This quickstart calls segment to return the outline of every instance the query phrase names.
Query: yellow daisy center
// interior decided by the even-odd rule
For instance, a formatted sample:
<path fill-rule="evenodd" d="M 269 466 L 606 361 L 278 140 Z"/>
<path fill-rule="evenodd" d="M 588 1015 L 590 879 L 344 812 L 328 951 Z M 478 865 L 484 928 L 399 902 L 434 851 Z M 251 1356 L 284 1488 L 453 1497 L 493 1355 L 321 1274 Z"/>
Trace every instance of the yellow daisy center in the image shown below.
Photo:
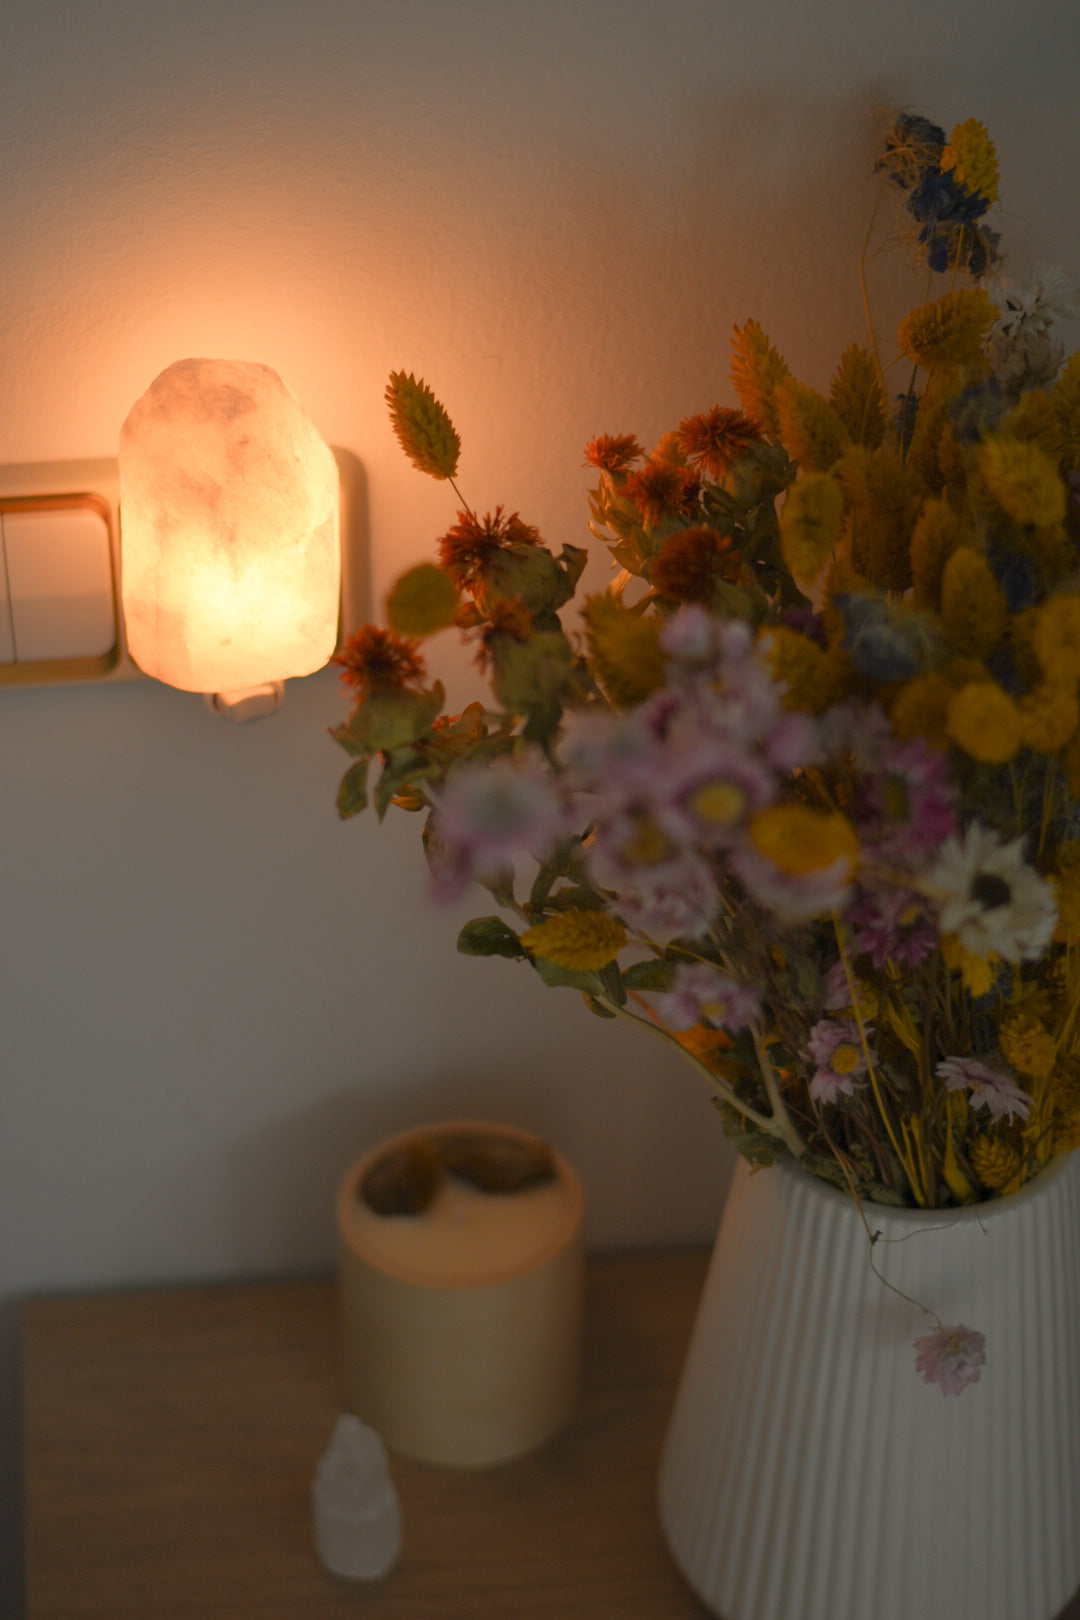
<path fill-rule="evenodd" d="M 713 825 L 725 827 L 732 825 L 744 812 L 746 805 L 746 796 L 740 788 L 731 782 L 717 781 L 702 785 L 691 794 L 688 801 L 693 814 L 702 821 Z"/>
<path fill-rule="evenodd" d="M 839 1075 L 850 1075 L 858 1068 L 861 1061 L 861 1052 L 853 1043 L 843 1042 L 836 1047 L 829 1060 L 829 1065 L 833 1072 Z"/>

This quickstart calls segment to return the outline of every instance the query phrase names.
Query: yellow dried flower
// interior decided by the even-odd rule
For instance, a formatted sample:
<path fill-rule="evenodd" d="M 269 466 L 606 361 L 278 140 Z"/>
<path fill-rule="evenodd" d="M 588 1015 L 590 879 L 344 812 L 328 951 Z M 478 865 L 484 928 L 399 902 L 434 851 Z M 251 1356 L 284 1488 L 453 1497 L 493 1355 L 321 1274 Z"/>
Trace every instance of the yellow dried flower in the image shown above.
<path fill-rule="evenodd" d="M 968 682 L 953 695 L 947 708 L 946 725 L 948 737 L 973 759 L 986 764 L 1004 764 L 1015 755 L 1021 743 L 1021 725 L 1019 711 L 1011 697 L 991 679 Z"/>
<path fill-rule="evenodd" d="M 851 441 L 869 449 L 877 449 L 883 441 L 887 419 L 886 400 L 878 363 L 870 351 L 853 344 L 843 352 L 831 385 L 830 401 Z"/>
<path fill-rule="evenodd" d="M 540 957 L 563 969 L 580 972 L 596 972 L 614 960 L 627 939 L 626 927 L 602 911 L 582 910 L 570 910 L 548 918 L 521 934 L 521 942 L 532 955 Z"/>
<path fill-rule="evenodd" d="M 387 598 L 386 611 L 389 627 L 400 634 L 413 637 L 424 637 L 450 625 L 454 620 L 459 607 L 459 596 L 453 581 L 443 569 L 432 563 L 422 563 L 409 570 L 398 579 Z"/>
<path fill-rule="evenodd" d="M 916 514 L 916 494 L 895 457 L 882 450 L 870 452 L 852 446 L 834 469 L 843 487 L 851 513 L 851 561 L 858 574 L 870 584 L 884 590 L 902 592 L 911 585 L 911 540 Z"/>
<path fill-rule="evenodd" d="M 1033 526 L 1023 530 L 1020 544 L 1035 560 L 1049 588 L 1059 585 L 1076 574 L 1077 552 L 1075 543 L 1070 536 L 1065 523 L 1059 523 L 1046 527 Z"/>
<path fill-rule="evenodd" d="M 1054 937 L 1057 942 L 1070 946 L 1080 944 L 1080 840 L 1068 840 L 1061 845 L 1056 854 L 1052 875 L 1053 884 L 1058 914 Z"/>
<path fill-rule="evenodd" d="M 901 323 L 898 336 L 901 350 L 917 364 L 928 370 L 938 366 L 978 366 L 982 359 L 982 346 L 990 326 L 997 317 L 997 308 L 984 288 L 959 288 L 913 310 Z"/>
<path fill-rule="evenodd" d="M 952 171 L 955 179 L 968 193 L 980 195 L 988 206 L 996 201 L 998 193 L 998 168 L 995 148 L 983 123 L 973 118 L 956 126 L 942 154 L 940 165 L 942 171 Z"/>
<path fill-rule="evenodd" d="M 947 500 L 931 496 L 925 501 L 912 533 L 911 544 L 911 567 L 915 604 L 920 607 L 937 609 L 940 604 L 943 574 L 947 560 L 960 543 L 961 525 L 957 512 Z"/>
<path fill-rule="evenodd" d="M 1058 456 L 1067 470 L 1080 469 L 1080 348 L 1069 357 L 1060 372 L 1050 397 L 1054 415 Z"/>
<path fill-rule="evenodd" d="M 958 482 L 952 475 L 947 480 L 943 465 L 942 447 L 946 442 L 956 447 L 948 410 L 959 389 L 953 373 L 941 372 L 931 377 L 918 407 L 913 431 L 904 464 L 909 478 L 927 494 L 937 494 L 945 482 Z"/>
<path fill-rule="evenodd" d="M 1048 680 L 1068 686 L 1075 686 L 1080 679 L 1080 596 L 1069 593 L 1062 593 L 1050 598 L 1032 613 L 1031 645 L 1040 668 Z"/>
<path fill-rule="evenodd" d="M 917 736 L 921 737 L 934 748 L 943 749 L 948 746 L 947 715 L 949 705 L 955 693 L 955 687 L 942 671 L 932 670 L 913 678 L 898 689 L 893 700 L 890 715 L 894 731 L 898 738 L 905 741 Z"/>
<path fill-rule="evenodd" d="M 975 658 L 985 659 L 998 645 L 1005 634 L 1009 621 L 1008 605 L 985 557 L 970 547 L 958 546 L 946 559 L 941 582 L 941 615 L 948 637 L 956 650 Z"/>
<path fill-rule="evenodd" d="M 1052 1072 L 1056 1056 L 1056 1042 L 1048 1030 L 1035 1018 L 1028 1013 L 1010 1015 L 1003 1020 L 999 1029 L 999 1043 L 1002 1054 L 1011 1067 L 1018 1073 L 1035 1080 L 1046 1079 Z"/>
<path fill-rule="evenodd" d="M 986 995 L 994 987 L 999 959 L 995 953 L 991 953 L 985 958 L 977 956 L 966 948 L 956 935 L 946 935 L 941 938 L 942 958 L 950 972 L 959 972 L 965 989 L 976 998 Z"/>
<path fill-rule="evenodd" d="M 757 851 L 786 874 L 801 878 L 825 870 L 842 859 L 853 873 L 859 850 L 858 837 L 845 816 L 799 804 L 780 804 L 758 811 L 749 823 L 750 839 Z"/>
<path fill-rule="evenodd" d="M 1052 1150 L 1055 1155 L 1075 1150 L 1080 1144 L 1080 1108 L 1063 1117 L 1055 1126 L 1052 1141 Z"/>
<path fill-rule="evenodd" d="M 1004 425 L 1010 435 L 1018 440 L 1035 442 L 1054 463 L 1059 459 L 1059 430 L 1051 397 L 1040 388 L 1031 388 L 1024 392 L 1007 417 Z"/>
<path fill-rule="evenodd" d="M 801 583 L 812 583 L 817 579 L 829 560 L 840 538 L 844 514 L 844 494 L 836 480 L 827 473 L 810 472 L 788 490 L 780 518 L 781 542 L 783 557 L 795 579 Z"/>
<path fill-rule="evenodd" d="M 744 411 L 762 426 L 766 433 L 775 440 L 779 437 L 779 426 L 776 409 L 776 389 L 780 381 L 789 374 L 787 364 L 771 345 L 757 322 L 749 319 L 743 327 L 734 329 L 730 377 Z"/>
<path fill-rule="evenodd" d="M 1022 1156 L 1015 1145 L 1001 1137 L 983 1134 L 976 1137 L 969 1147 L 969 1159 L 972 1167 L 983 1187 L 990 1191 L 1001 1192 L 1022 1173 Z"/>
<path fill-rule="evenodd" d="M 582 611 L 589 652 L 589 661 L 594 675 L 615 707 L 633 707 L 663 684 L 667 659 L 659 640 L 660 621 L 652 617 L 644 617 L 625 608 L 610 595 L 597 595 L 586 599 Z"/>
<path fill-rule="evenodd" d="M 439 480 L 452 479 L 456 474 L 460 449 L 460 439 L 445 409 L 422 379 L 418 382 L 412 374 L 391 373 L 385 396 L 394 432 L 406 454 L 417 469 Z"/>
<path fill-rule="evenodd" d="M 1022 744 L 1036 753 L 1051 754 L 1061 752 L 1080 725 L 1080 705 L 1076 692 L 1061 685 L 1048 682 L 1035 687 L 1019 700 Z"/>
<path fill-rule="evenodd" d="M 766 644 L 767 654 L 773 676 L 785 686 L 783 701 L 786 708 L 817 715 L 843 696 L 850 666 L 842 654 L 822 648 L 816 641 L 789 627 L 779 626 L 767 632 Z"/>
<path fill-rule="evenodd" d="M 778 381 L 775 392 L 777 417 L 781 441 L 788 453 L 805 471 L 827 472 L 842 454 L 848 437 L 840 417 L 830 403 L 812 389 L 801 384 L 789 375 Z"/>
<path fill-rule="evenodd" d="M 997 434 L 983 440 L 977 451 L 978 468 L 988 489 L 1003 510 L 1020 523 L 1048 527 L 1062 522 L 1066 508 L 1066 487 L 1054 464 L 1033 440 L 1018 439 L 1006 434 Z"/>

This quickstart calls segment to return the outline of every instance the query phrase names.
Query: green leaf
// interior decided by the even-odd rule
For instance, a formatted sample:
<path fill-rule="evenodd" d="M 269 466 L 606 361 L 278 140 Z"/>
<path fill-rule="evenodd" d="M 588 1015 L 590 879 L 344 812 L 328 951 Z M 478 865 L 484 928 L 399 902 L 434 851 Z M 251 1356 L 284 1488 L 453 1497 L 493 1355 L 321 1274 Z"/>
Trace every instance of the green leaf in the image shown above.
<path fill-rule="evenodd" d="M 337 728 L 332 735 L 349 752 L 367 754 L 390 751 L 408 744 L 425 734 L 441 711 L 445 694 L 440 682 L 429 691 L 404 690 L 370 694 L 359 703 L 345 726 Z"/>
<path fill-rule="evenodd" d="M 560 889 L 548 895 L 544 907 L 550 911 L 562 912 L 568 910 L 599 911 L 606 910 L 606 900 L 589 886 L 584 884 L 576 884 Z"/>
<path fill-rule="evenodd" d="M 426 637 L 454 623 L 459 603 L 458 593 L 452 579 L 443 569 L 432 563 L 420 563 L 399 577 L 388 596 L 386 604 L 387 621 L 392 629 L 402 635 L 413 637 Z"/>
<path fill-rule="evenodd" d="M 613 960 L 604 966 L 597 975 L 602 986 L 606 998 L 617 1006 L 624 1006 L 627 999 L 627 994 L 618 964 Z"/>
<path fill-rule="evenodd" d="M 570 586 L 570 593 L 572 597 L 588 561 L 588 550 L 566 543 L 559 554 L 558 560 L 562 565 Z"/>
<path fill-rule="evenodd" d="M 622 976 L 624 984 L 629 990 L 642 991 L 665 991 L 670 985 L 674 970 L 674 964 L 657 958 L 649 958 L 635 963 L 623 970 Z"/>
<path fill-rule="evenodd" d="M 614 1019 L 618 1015 L 598 1001 L 590 994 L 586 992 L 582 995 L 586 1006 L 594 1015 L 606 1019 Z"/>
<path fill-rule="evenodd" d="M 363 811 L 368 803 L 367 787 L 368 757 L 358 759 L 347 771 L 339 784 L 337 799 L 337 810 L 341 819 L 346 819 Z"/>
<path fill-rule="evenodd" d="M 542 957 L 529 957 L 530 963 L 547 986 L 552 987 L 564 987 L 578 990 L 585 994 L 594 995 L 601 989 L 597 974 L 576 971 L 562 968 Z"/>
<path fill-rule="evenodd" d="M 464 925 L 458 937 L 457 948 L 460 953 L 478 956 L 499 956 L 509 959 L 522 959 L 527 955 L 516 933 L 498 916 L 487 916 L 472 920 Z"/>

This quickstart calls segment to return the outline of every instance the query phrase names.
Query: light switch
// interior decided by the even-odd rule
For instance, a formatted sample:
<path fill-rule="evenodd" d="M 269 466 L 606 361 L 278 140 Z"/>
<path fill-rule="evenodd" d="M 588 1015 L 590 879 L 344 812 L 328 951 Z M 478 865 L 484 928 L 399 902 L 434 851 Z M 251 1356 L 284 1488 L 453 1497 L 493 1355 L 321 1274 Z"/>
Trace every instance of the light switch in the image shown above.
<path fill-rule="evenodd" d="M 0 519 L 6 567 L 9 631 L 14 647 L 7 659 L 21 665 L 43 660 L 63 660 L 104 657 L 116 647 L 118 641 L 109 528 L 103 512 L 92 502 L 26 510 L 4 510 Z"/>

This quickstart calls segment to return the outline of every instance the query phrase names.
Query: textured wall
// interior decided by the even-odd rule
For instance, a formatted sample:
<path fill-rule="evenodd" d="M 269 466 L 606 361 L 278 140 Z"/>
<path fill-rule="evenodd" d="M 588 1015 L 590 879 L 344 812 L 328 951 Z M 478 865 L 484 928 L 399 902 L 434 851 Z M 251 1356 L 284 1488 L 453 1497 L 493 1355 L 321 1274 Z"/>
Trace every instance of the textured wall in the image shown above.
<path fill-rule="evenodd" d="M 406 466 L 387 427 L 380 394 L 392 366 L 422 372 L 450 406 L 463 436 L 462 487 L 474 504 L 515 506 L 554 543 L 584 540 L 582 445 L 599 430 L 655 437 L 686 413 L 732 398 L 726 376 L 730 324 L 755 314 L 805 380 L 824 384 L 840 347 L 862 335 L 855 266 L 871 202 L 872 115 L 909 102 L 948 124 L 972 114 L 987 121 L 999 145 L 1009 247 L 1020 272 L 1036 257 L 1079 265 L 1075 83 L 1080 54 L 1073 0 L 915 0 L 903 7 L 729 1 L 305 0 L 6 0 L 0 37 L 0 463 L 111 454 L 126 408 L 164 364 L 189 353 L 263 359 L 284 374 L 330 441 L 350 448 L 366 467 L 373 599 L 453 518 L 446 492 Z M 343 761 L 323 730 L 345 712 L 331 674 L 295 684 L 283 715 L 247 729 L 214 724 L 198 701 L 148 684 L 0 693 L 0 1027 L 4 1047 L 0 1099 L 0 1477 L 14 1478 L 12 1301 L 34 1289 L 287 1270 L 329 1263 L 331 1189 L 348 1160 L 380 1132 L 435 1111 L 488 1110 L 551 1133 L 579 1163 L 588 1187 L 594 1244 L 705 1238 L 721 1204 L 730 1160 L 694 1074 L 541 988 L 522 967 L 457 959 L 451 945 L 462 916 L 428 909 L 414 821 L 338 825 L 331 798 Z M 878 284 L 885 330 L 912 285 L 889 269 Z M 469 679 L 451 656 L 445 674 L 464 692 Z"/>

